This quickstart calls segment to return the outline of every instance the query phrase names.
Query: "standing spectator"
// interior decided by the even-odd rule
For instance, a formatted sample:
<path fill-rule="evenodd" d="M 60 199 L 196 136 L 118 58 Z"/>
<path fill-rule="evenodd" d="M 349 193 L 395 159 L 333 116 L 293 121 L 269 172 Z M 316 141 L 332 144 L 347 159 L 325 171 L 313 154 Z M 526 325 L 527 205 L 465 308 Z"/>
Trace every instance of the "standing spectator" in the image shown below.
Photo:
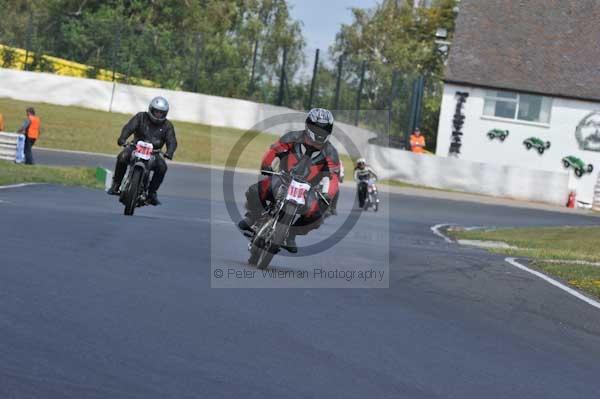
<path fill-rule="evenodd" d="M 32 148 L 36 141 L 39 137 L 41 130 L 41 123 L 40 118 L 36 116 L 34 108 L 30 107 L 26 109 L 27 118 L 18 132 L 26 135 L 25 148 L 25 164 L 34 165 L 32 152 Z"/>
<path fill-rule="evenodd" d="M 411 151 L 414 153 L 422 154 L 425 150 L 425 139 L 423 135 L 421 133 L 419 128 L 416 128 L 412 135 L 410 137 L 410 141 Z"/>
<path fill-rule="evenodd" d="M 0 132 L 4 131 L 5 127 L 5 123 L 3 115 L 0 112 Z"/>

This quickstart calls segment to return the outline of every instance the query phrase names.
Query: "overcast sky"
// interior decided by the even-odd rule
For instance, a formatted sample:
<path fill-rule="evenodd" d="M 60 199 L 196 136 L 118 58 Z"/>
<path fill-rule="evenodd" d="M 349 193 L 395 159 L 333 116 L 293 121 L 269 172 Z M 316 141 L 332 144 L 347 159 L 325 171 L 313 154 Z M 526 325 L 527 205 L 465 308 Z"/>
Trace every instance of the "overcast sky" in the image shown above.
<path fill-rule="evenodd" d="M 334 42 L 335 36 L 343 23 L 349 24 L 352 20 L 352 15 L 350 10 L 352 7 L 369 8 L 377 4 L 378 0 L 288 0 L 291 7 L 291 14 L 294 19 L 299 20 L 303 23 L 303 31 L 306 41 L 307 62 L 311 66 L 306 68 L 312 71 L 312 64 L 314 60 L 314 53 L 318 47 L 321 51 L 320 59 L 328 59 L 327 52 L 330 45 Z"/>

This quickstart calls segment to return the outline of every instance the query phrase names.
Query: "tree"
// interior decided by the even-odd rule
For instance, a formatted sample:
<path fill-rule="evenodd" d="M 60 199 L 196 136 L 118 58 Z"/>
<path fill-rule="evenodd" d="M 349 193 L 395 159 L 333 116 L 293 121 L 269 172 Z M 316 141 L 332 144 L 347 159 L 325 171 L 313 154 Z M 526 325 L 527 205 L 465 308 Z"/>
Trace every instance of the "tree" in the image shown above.
<path fill-rule="evenodd" d="M 0 28 L 0 42 L 19 47 L 25 47 L 27 43 L 40 54 L 52 55 L 91 65 L 89 75 L 94 77 L 99 69 L 115 69 L 117 79 L 137 83 L 144 79 L 150 80 L 165 88 L 197 90 L 203 93 L 244 98 L 249 95 L 248 88 L 253 76 L 254 92 L 270 96 L 274 93 L 284 46 L 288 49 L 287 76 L 292 76 L 303 61 L 302 49 L 304 45 L 299 23 L 291 20 L 286 0 L 168 0 L 158 1 L 134 0 L 0 0 L 0 9 L 7 10 Z M 31 15 L 34 27 L 31 31 L 26 31 Z"/>
<path fill-rule="evenodd" d="M 391 134 L 402 135 L 408 126 L 409 100 L 412 81 L 420 74 L 424 74 L 427 80 L 421 126 L 432 138 L 437 130 L 437 122 L 441 97 L 441 82 L 444 64 L 442 57 L 436 50 L 435 33 L 438 28 L 445 28 L 451 36 L 454 31 L 454 14 L 455 0 L 436 0 L 430 8 L 414 8 L 411 0 L 385 0 L 380 4 L 370 9 L 352 9 L 354 19 L 351 24 L 342 26 L 335 43 L 330 49 L 332 60 L 336 61 L 342 53 L 346 56 L 346 79 L 352 87 L 356 87 L 363 59 L 367 61 L 369 71 L 366 77 L 363 100 L 364 107 L 368 109 L 387 110 L 390 106 L 389 100 L 394 70 L 399 72 L 397 84 L 399 96 L 391 104 L 394 117 L 392 126 L 389 130 Z M 379 122 L 378 130 L 387 130 Z M 349 103 L 350 99 L 346 98 L 342 102 Z"/>

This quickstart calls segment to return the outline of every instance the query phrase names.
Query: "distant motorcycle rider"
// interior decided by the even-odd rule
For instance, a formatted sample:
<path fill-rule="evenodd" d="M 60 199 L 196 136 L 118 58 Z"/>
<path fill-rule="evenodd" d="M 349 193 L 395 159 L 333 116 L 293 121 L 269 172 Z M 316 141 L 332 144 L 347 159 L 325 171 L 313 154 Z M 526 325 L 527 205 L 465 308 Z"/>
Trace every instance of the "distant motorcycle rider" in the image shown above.
<path fill-rule="evenodd" d="M 292 225 L 284 246 L 290 252 L 297 253 L 297 246 L 295 240 L 296 234 L 304 235 L 317 228 L 322 224 L 324 214 L 328 207 L 327 202 L 337 194 L 339 185 L 339 174 L 340 162 L 338 153 L 334 146 L 329 142 L 333 129 L 334 119 L 330 111 L 320 108 L 311 109 L 306 118 L 304 130 L 288 132 L 272 145 L 262 158 L 261 171 L 272 171 L 272 162 L 278 157 L 281 171 L 290 172 L 302 176 L 314 189 L 324 180 L 329 182 L 323 186 L 325 201 L 316 195 L 307 197 L 306 209 Z M 246 217 L 239 222 L 238 226 L 241 230 L 252 231 L 252 226 L 261 215 L 267 203 L 275 200 L 273 193 L 276 193 L 281 183 L 280 177 L 273 175 L 268 175 L 257 183 L 250 186 L 246 193 Z"/>
<path fill-rule="evenodd" d="M 117 157 L 112 186 L 107 193 L 111 195 L 120 195 L 119 190 L 137 141 L 141 140 L 152 144 L 155 150 L 160 150 L 166 144 L 167 149 L 164 157 L 171 160 L 177 148 L 177 142 L 174 128 L 172 124 L 167 118 L 169 107 L 168 101 L 162 97 L 155 97 L 150 103 L 147 112 L 138 112 L 123 128 L 121 134 L 117 141 L 119 146 L 124 146 L 128 138 L 134 134 L 134 143 L 125 147 Z M 149 185 L 147 203 L 155 206 L 161 204 L 157 196 L 157 192 L 167 172 L 167 165 L 160 153 L 156 153 L 154 160 L 151 165 L 151 169 L 154 173 Z"/>
<path fill-rule="evenodd" d="M 366 160 L 363 158 L 359 158 L 356 163 L 354 174 L 354 179 L 357 183 L 358 187 L 358 191 L 359 207 L 363 208 L 366 197 L 368 188 L 368 184 L 370 179 L 377 179 L 377 175 L 371 167 L 366 164 Z"/>
<path fill-rule="evenodd" d="M 326 216 L 333 216 L 337 215 L 337 206 L 339 199 L 340 192 L 338 189 L 338 191 L 332 199 L 331 202 L 330 206 L 328 210 L 325 215 Z M 344 182 L 345 174 L 344 167 L 342 162 L 340 158 L 340 169 L 338 175 L 339 182 L 340 184 Z"/>

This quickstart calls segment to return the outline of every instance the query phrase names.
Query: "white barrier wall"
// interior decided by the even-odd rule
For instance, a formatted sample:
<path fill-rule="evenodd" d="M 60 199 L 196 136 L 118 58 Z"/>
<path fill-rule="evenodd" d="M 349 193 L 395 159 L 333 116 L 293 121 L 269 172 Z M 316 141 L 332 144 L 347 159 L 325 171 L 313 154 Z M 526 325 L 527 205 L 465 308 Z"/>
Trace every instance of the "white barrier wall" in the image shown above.
<path fill-rule="evenodd" d="M 132 114 L 146 109 L 150 100 L 160 94 L 169 100 L 171 107 L 169 116 L 172 120 L 206 124 L 206 125 L 237 128 L 245 130 L 260 127 L 259 130 L 281 135 L 290 130 L 303 128 L 303 113 L 284 107 L 280 107 L 243 100 L 178 91 L 142 87 L 88 79 L 68 77 L 44 73 L 20 71 L 0 68 L 0 97 L 6 97 L 25 101 L 40 102 L 69 106 L 77 106 L 105 111 Z M 357 147 L 362 148 L 367 145 L 367 140 L 376 134 L 365 129 L 337 122 L 337 128 L 343 131 Z M 293 113 L 295 122 L 286 121 L 273 127 L 265 126 L 263 122 L 269 118 Z M 340 152 L 347 153 L 343 146 L 339 146 Z"/>
<path fill-rule="evenodd" d="M 458 159 L 416 154 L 400 150 L 370 145 L 367 150 L 366 157 L 377 172 L 380 179 L 394 179 L 425 186 L 514 199 L 547 203 L 564 206 L 568 195 L 569 175 L 565 172 L 553 172 L 516 167 L 466 161 Z"/>

